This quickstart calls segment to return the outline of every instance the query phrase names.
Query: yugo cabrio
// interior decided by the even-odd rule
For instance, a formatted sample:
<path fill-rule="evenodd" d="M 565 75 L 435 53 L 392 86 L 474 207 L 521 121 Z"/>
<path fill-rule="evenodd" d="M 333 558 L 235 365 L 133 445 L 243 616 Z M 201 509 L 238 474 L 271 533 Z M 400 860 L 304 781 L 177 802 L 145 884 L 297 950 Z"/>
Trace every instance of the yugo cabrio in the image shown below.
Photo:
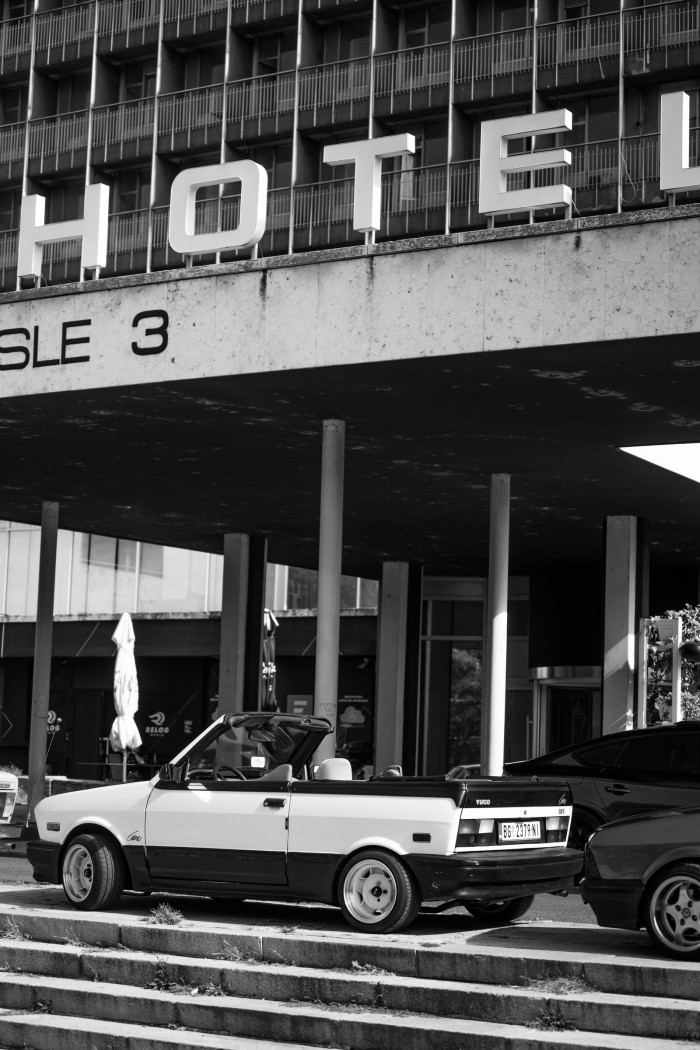
<path fill-rule="evenodd" d="M 405 776 L 395 767 L 369 780 L 353 780 L 349 760 L 330 757 L 313 766 L 313 754 L 332 726 L 325 718 L 255 713 L 221 716 L 149 781 L 104 786 L 42 800 L 35 810 L 39 839 L 29 844 L 28 853 L 36 880 L 62 884 L 67 898 L 77 909 L 94 910 L 114 907 L 123 890 L 172 892 L 224 898 L 304 900 L 338 905 L 351 926 L 374 932 L 397 931 L 412 922 L 423 902 L 459 901 L 473 914 L 501 923 L 522 916 L 537 893 L 566 891 L 581 866 L 581 854 L 566 845 L 571 816 L 571 795 L 565 782 L 509 778 L 454 779 Z"/>

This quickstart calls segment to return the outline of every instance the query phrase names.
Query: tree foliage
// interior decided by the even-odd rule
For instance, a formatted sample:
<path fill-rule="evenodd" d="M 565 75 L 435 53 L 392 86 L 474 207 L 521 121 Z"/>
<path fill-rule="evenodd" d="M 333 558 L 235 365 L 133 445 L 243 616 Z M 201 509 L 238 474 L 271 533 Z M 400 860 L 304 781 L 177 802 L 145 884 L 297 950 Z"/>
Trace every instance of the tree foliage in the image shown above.
<path fill-rule="evenodd" d="M 659 721 L 659 716 L 656 706 L 658 700 L 665 700 L 670 706 L 671 700 L 673 647 L 660 644 L 658 629 L 655 625 L 658 620 L 680 618 L 682 625 L 682 642 L 693 641 L 700 641 L 700 605 L 693 606 L 686 604 L 682 610 L 668 610 L 662 615 L 651 618 L 648 635 L 647 723 Z M 700 664 L 681 658 L 681 717 L 685 719 L 700 719 Z"/>

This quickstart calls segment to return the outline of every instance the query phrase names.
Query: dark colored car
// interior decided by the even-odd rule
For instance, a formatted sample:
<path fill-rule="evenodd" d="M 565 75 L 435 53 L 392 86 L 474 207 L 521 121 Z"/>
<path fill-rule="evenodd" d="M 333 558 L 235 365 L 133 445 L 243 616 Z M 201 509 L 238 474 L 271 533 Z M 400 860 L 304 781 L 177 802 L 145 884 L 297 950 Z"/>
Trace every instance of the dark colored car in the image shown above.
<path fill-rule="evenodd" d="M 508 774 L 518 776 L 556 777 L 567 780 L 572 790 L 574 806 L 569 844 L 582 850 L 589 835 L 600 825 L 615 819 L 660 809 L 700 806 L 700 722 L 685 721 L 617 733 L 555 751 L 530 760 L 508 763 L 505 768 Z"/>
<path fill-rule="evenodd" d="M 685 959 L 700 959 L 700 808 L 660 811 L 610 822 L 592 835 L 584 850 L 584 877 L 580 883 L 582 899 L 591 906 L 600 926 L 630 929 L 645 928 L 652 942 L 667 955 Z"/>

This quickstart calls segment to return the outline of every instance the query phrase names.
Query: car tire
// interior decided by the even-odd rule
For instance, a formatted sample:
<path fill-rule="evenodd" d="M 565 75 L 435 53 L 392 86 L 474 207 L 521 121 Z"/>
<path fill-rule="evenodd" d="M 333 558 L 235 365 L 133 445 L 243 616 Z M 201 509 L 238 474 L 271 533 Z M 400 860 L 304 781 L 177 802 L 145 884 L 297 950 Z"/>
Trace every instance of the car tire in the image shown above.
<path fill-rule="evenodd" d="M 522 917 L 530 908 L 534 900 L 534 896 L 527 896 L 518 898 L 488 901 L 474 901 L 464 902 L 464 906 L 469 913 L 476 918 L 500 924 L 514 921 Z"/>
<path fill-rule="evenodd" d="M 88 911 L 108 909 L 114 906 L 120 897 L 124 888 L 126 873 L 124 858 L 118 844 L 108 836 L 97 834 L 81 834 L 72 839 L 65 850 L 61 863 L 62 881 L 65 895 L 75 908 Z"/>
<path fill-rule="evenodd" d="M 568 843 L 568 847 L 582 851 L 589 837 L 604 821 L 590 811 L 574 806 L 573 809 Z"/>
<path fill-rule="evenodd" d="M 675 958 L 694 959 L 700 958 L 700 865 L 687 862 L 677 864 L 658 875 L 648 885 L 641 907 L 641 919 L 652 942 L 664 953 Z"/>
<path fill-rule="evenodd" d="M 385 851 L 367 849 L 353 856 L 344 866 L 340 874 L 338 886 L 338 899 L 341 910 L 348 923 L 357 929 L 378 933 L 393 932 L 406 928 L 416 917 L 421 903 L 420 895 L 411 874 L 402 861 Z"/>

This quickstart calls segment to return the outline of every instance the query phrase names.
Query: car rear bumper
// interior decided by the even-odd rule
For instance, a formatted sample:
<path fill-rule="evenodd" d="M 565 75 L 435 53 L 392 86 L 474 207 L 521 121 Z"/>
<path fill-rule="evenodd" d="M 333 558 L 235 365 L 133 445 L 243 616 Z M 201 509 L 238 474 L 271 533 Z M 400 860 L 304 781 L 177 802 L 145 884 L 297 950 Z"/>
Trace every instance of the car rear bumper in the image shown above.
<path fill-rule="evenodd" d="M 592 907 L 599 925 L 609 927 L 629 929 L 639 929 L 639 906 L 644 890 L 643 882 L 636 880 L 610 880 L 596 879 L 586 876 L 580 882 L 581 899 Z"/>
<path fill-rule="evenodd" d="M 445 857 L 412 855 L 405 858 L 419 885 L 423 900 L 437 900 L 446 898 L 491 900 L 573 889 L 575 877 L 581 872 L 583 856 L 580 851 L 562 847 L 537 850 L 511 850 L 477 851 Z"/>

